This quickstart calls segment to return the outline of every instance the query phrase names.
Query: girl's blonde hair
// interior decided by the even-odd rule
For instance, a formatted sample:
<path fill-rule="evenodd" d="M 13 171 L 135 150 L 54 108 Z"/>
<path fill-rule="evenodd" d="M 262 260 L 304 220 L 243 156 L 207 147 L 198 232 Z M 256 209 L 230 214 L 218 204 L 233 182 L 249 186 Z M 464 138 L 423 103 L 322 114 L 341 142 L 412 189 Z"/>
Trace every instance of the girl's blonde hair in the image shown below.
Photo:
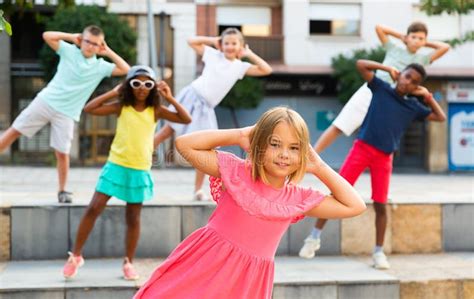
<path fill-rule="evenodd" d="M 244 37 L 240 30 L 237 30 L 239 29 L 232 27 L 228 27 L 230 28 L 227 28 L 221 33 L 220 38 L 221 36 L 220 42 L 222 42 L 225 36 L 228 35 L 237 35 L 242 47 L 246 46 L 245 45 L 245 42 Z"/>
<path fill-rule="evenodd" d="M 250 135 L 250 146 L 249 157 L 252 167 L 252 176 L 255 181 L 259 177 L 265 183 L 269 184 L 265 174 L 263 159 L 273 132 L 276 125 L 282 122 L 286 122 L 289 126 L 293 128 L 297 136 L 300 143 L 300 164 L 297 170 L 289 175 L 287 179 L 289 182 L 296 183 L 302 179 L 305 173 L 307 162 L 307 155 L 309 147 L 309 131 L 305 122 L 301 116 L 295 111 L 287 107 L 276 107 L 269 110 L 262 115 L 255 126 Z"/>

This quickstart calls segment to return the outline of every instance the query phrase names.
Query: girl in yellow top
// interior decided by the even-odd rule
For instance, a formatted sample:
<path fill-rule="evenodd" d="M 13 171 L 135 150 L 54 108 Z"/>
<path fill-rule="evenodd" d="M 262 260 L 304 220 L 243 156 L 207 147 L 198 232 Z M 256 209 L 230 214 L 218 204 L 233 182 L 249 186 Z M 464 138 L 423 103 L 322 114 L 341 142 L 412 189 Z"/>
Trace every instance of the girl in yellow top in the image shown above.
<path fill-rule="evenodd" d="M 183 123 L 191 123 L 191 117 L 185 108 L 175 100 L 168 85 L 162 81 L 157 83 L 154 71 L 146 66 L 134 66 L 129 71 L 124 83 L 90 101 L 85 107 L 83 111 L 96 115 L 103 115 L 118 114 L 116 133 L 111 148 L 109 158 L 102 171 L 92 199 L 80 223 L 78 230 L 74 247 L 63 269 L 64 278 L 71 278 L 77 273 L 77 269 L 85 263 L 81 253 L 82 249 L 94 225 L 96 219 L 104 209 L 109 199 L 113 196 L 126 202 L 126 221 L 127 225 L 126 242 L 126 254 L 123 265 L 124 278 L 128 280 L 138 280 L 138 275 L 133 266 L 132 261 L 138 243 L 140 228 L 140 214 L 143 201 L 151 199 L 153 195 L 153 181 L 150 173 L 153 148 L 153 138 L 157 122 L 161 118 L 172 122 Z M 160 104 L 159 96 L 163 97 L 175 108 L 175 112 Z M 119 101 L 108 101 L 118 97 Z"/>

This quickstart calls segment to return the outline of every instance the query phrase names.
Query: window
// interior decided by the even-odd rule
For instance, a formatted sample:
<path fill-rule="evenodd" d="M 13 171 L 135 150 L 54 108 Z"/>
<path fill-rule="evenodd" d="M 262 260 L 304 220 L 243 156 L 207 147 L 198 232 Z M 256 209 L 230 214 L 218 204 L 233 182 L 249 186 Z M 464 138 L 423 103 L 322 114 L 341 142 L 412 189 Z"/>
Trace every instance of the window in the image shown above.
<path fill-rule="evenodd" d="M 26 11 L 23 13 L 16 13 L 12 14 L 10 21 L 13 28 L 13 35 L 11 38 L 11 57 L 13 62 L 21 62 L 34 63 L 38 62 L 40 51 L 44 44 L 44 41 L 41 34 L 45 31 L 45 24 L 37 22 L 37 13 Z M 40 17 L 50 17 L 52 13 L 40 13 Z"/>
<path fill-rule="evenodd" d="M 244 36 L 271 36 L 271 9 L 268 7 L 254 7 L 232 6 L 223 6 L 217 8 L 217 23 L 219 27 L 219 33 L 228 27 L 235 27 L 242 31 Z"/>
<path fill-rule="evenodd" d="M 350 36 L 360 36 L 360 11 L 361 9 L 360 4 L 330 3 L 311 3 L 309 13 L 309 29 L 310 35 Z"/>

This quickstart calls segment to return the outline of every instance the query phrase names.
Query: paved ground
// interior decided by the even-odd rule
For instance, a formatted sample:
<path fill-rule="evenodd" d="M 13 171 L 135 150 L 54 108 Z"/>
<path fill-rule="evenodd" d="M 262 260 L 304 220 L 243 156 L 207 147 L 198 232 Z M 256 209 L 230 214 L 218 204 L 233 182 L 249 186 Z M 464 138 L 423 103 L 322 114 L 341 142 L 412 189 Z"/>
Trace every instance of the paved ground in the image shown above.
<path fill-rule="evenodd" d="M 467 173 L 462 174 L 394 174 L 391 182 L 390 199 L 393 203 L 474 203 L 474 175 Z M 22 167 L 0 166 L 0 206 L 23 205 L 47 205 L 56 203 L 57 178 L 55 169 L 51 167 Z M 155 198 L 147 204 L 159 204 L 173 202 L 185 202 L 190 203 L 193 191 L 194 173 L 191 169 L 158 169 L 152 171 L 155 182 Z M 72 168 L 69 177 L 69 190 L 73 192 L 76 198 L 75 203 L 85 205 L 89 202 L 100 172 L 100 168 Z M 355 186 L 367 201 L 370 197 L 370 178 L 368 174 L 363 174 Z M 327 190 L 319 181 L 307 175 L 301 184 Z M 117 200 L 112 200 L 111 204 L 122 204 Z"/>
<path fill-rule="evenodd" d="M 474 279 L 474 253 L 462 252 L 462 253 L 410 255 L 398 255 L 388 256 L 392 265 L 392 269 L 384 271 L 374 269 L 371 265 L 371 259 L 366 257 L 332 256 L 317 257 L 311 260 L 305 260 L 295 257 L 276 257 L 275 284 L 302 283 L 314 283 L 319 284 L 339 282 L 370 282 L 452 280 L 456 279 L 469 280 Z M 73 280 L 65 281 L 62 275 L 62 267 L 65 261 L 60 260 L 46 261 L 23 261 L 0 263 L 0 289 L 47 288 L 82 287 L 102 287 L 140 286 L 163 259 L 138 259 L 134 262 L 142 278 L 136 282 L 129 282 L 122 279 L 121 264 L 121 259 L 91 259 L 86 261 L 84 266 Z"/>
<path fill-rule="evenodd" d="M 275 284 L 297 283 L 332 284 L 336 282 L 383 282 L 445 280 L 474 280 L 474 252 L 414 255 L 393 255 L 389 257 L 392 267 L 389 271 L 374 270 L 371 266 L 371 258 L 367 256 L 322 256 L 308 261 L 293 257 L 276 257 Z M 137 259 L 135 263 L 141 275 L 141 279 L 136 282 L 129 282 L 121 279 L 121 259 L 87 259 L 86 264 L 73 281 L 65 282 L 61 274 L 61 270 L 66 258 L 62 260 L 42 261 L 17 261 L 0 263 L 0 289 L 58 289 L 82 287 L 87 288 L 94 287 L 133 288 L 141 285 L 154 269 L 164 259 Z M 470 174 L 444 174 L 440 175 L 422 174 L 394 174 L 390 196 L 392 203 L 474 203 L 474 176 Z M 23 205 L 47 205 L 56 204 L 56 191 L 57 181 L 55 169 L 46 167 L 8 167 L 0 166 L 0 206 Z M 156 197 L 147 204 L 203 204 L 192 202 L 194 172 L 189 169 L 160 169 L 153 170 L 156 186 Z M 69 189 L 75 193 L 75 204 L 85 205 L 89 202 L 101 168 L 73 168 L 70 174 Z M 370 177 L 365 173 L 355 186 L 366 199 L 370 198 Z M 320 183 L 307 175 L 301 184 L 325 190 Z M 117 200 L 113 200 L 111 204 L 122 204 Z"/>

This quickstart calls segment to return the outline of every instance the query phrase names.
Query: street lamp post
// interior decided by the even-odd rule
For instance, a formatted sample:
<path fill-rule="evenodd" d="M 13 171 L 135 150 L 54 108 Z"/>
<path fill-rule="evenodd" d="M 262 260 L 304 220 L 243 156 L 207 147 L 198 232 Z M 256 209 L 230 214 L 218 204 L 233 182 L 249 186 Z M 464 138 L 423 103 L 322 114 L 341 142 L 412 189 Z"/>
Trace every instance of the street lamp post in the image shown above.
<path fill-rule="evenodd" d="M 166 59 L 165 40 L 165 21 L 166 13 L 162 11 L 161 11 L 159 15 L 160 24 L 159 29 L 160 27 L 160 54 L 159 58 L 160 74 L 162 80 L 166 79 L 165 78 Z"/>

